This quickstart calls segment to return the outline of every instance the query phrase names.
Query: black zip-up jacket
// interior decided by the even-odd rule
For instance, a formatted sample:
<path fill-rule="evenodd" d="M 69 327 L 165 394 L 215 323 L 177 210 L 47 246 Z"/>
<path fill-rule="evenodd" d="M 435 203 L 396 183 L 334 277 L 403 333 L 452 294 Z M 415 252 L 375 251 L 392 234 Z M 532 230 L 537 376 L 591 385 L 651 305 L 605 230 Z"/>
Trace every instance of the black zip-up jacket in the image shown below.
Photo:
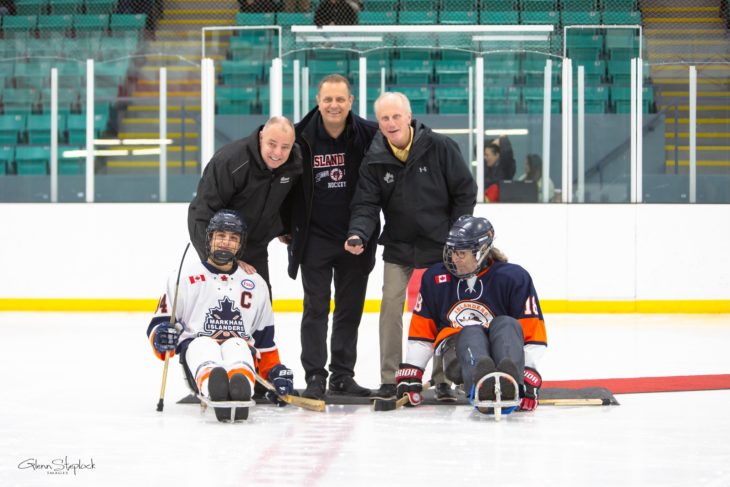
<path fill-rule="evenodd" d="M 206 245 L 206 228 L 211 217 L 220 209 L 232 209 L 240 212 L 247 226 L 247 239 L 245 251 L 237 256 L 245 261 L 267 256 L 267 244 L 275 237 L 283 233 L 280 211 L 283 201 L 302 173 L 301 151 L 295 143 L 288 159 L 282 166 L 273 171 L 266 166 L 260 154 L 259 134 L 263 126 L 257 129 L 249 136 L 226 145 L 215 154 L 207 165 L 199 182 L 196 195 L 188 207 L 188 227 L 191 240 L 202 261 L 207 258 Z"/>
<path fill-rule="evenodd" d="M 366 240 L 379 220 L 379 214 L 382 207 L 385 219 L 385 226 L 378 243 L 384 246 L 383 261 L 416 268 L 423 268 L 442 261 L 443 246 L 452 223 L 460 216 L 473 213 L 476 202 L 477 185 L 455 142 L 414 120 L 414 139 L 405 164 L 395 158 L 382 132 L 376 135 L 363 162 L 358 186 L 352 202 L 349 234 L 355 234 Z"/>
<path fill-rule="evenodd" d="M 296 125 L 296 139 L 302 153 L 303 167 L 303 174 L 292 190 L 285 205 L 284 225 L 292 239 L 288 247 L 289 264 L 288 273 L 292 280 L 296 278 L 308 237 L 313 201 L 313 153 L 312 148 L 317 138 L 317 128 L 322 117 L 317 106 Z M 361 162 L 378 128 L 377 124 L 349 112 L 345 134 L 347 142 L 345 157 L 345 170 L 347 185 L 348 201 L 352 200 L 358 181 Z M 363 272 L 370 273 L 375 262 L 375 248 L 366 250 L 360 257 Z M 369 236 L 376 236 L 379 231 L 379 220 L 378 223 Z M 344 246 L 344 241 L 339 244 Z"/>

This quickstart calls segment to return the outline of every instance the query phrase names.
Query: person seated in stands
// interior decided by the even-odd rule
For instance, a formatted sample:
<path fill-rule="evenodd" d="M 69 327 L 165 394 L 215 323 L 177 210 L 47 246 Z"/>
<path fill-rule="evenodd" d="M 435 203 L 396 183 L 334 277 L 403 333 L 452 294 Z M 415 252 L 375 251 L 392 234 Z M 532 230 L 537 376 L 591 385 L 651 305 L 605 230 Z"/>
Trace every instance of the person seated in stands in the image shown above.
<path fill-rule="evenodd" d="M 314 21 L 317 26 L 330 25 L 353 25 L 358 24 L 358 17 L 357 13 L 360 9 L 359 4 L 353 0 L 323 0 L 318 7 L 315 13 L 315 17 Z"/>
<path fill-rule="evenodd" d="M 534 182 L 537 184 L 538 194 L 538 200 L 541 201 L 542 195 L 542 184 L 543 180 L 542 175 L 542 168 L 543 162 L 540 156 L 536 154 L 528 154 L 525 159 L 524 172 L 517 180 L 519 181 Z M 554 201 L 555 195 L 555 189 L 553 181 L 548 177 L 549 188 L 548 193 L 548 201 Z"/>
<path fill-rule="evenodd" d="M 280 4 L 272 0 L 238 0 L 239 6 L 241 12 L 250 13 L 256 13 L 275 12 L 280 10 Z"/>
<path fill-rule="evenodd" d="M 489 203 L 499 201 L 499 185 L 500 181 L 508 180 L 513 178 L 515 174 L 515 157 L 512 151 L 512 144 L 506 135 L 501 135 L 499 138 L 495 139 L 484 147 L 484 202 Z"/>

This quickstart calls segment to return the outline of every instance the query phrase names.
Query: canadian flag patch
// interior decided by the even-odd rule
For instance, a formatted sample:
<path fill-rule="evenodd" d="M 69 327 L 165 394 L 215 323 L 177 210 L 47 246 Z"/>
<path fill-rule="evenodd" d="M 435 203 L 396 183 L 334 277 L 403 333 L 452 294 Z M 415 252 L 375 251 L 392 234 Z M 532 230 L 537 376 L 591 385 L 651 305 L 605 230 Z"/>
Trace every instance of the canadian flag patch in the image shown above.
<path fill-rule="evenodd" d="M 439 284 L 450 282 L 451 278 L 450 274 L 443 274 L 439 275 L 435 275 L 435 281 L 438 285 Z"/>
<path fill-rule="evenodd" d="M 197 282 L 203 282 L 205 281 L 205 277 L 202 273 L 201 275 L 193 276 L 189 276 L 189 280 L 191 284 L 195 284 Z"/>

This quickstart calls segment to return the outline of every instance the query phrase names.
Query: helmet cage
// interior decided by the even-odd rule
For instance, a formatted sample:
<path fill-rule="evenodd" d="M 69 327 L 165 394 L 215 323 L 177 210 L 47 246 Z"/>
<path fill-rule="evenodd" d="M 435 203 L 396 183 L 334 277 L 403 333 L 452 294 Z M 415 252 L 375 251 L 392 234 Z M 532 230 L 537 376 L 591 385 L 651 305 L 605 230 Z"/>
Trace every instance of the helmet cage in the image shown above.
<path fill-rule="evenodd" d="M 215 263 L 222 265 L 234 261 L 238 255 L 242 254 L 246 246 L 247 230 L 246 226 L 238 212 L 230 210 L 219 210 L 211 219 L 206 229 L 206 249 L 208 256 L 212 258 Z M 215 231 L 228 231 L 238 234 L 240 238 L 240 242 L 239 247 L 235 253 L 227 250 L 212 250 L 212 242 L 213 236 Z"/>

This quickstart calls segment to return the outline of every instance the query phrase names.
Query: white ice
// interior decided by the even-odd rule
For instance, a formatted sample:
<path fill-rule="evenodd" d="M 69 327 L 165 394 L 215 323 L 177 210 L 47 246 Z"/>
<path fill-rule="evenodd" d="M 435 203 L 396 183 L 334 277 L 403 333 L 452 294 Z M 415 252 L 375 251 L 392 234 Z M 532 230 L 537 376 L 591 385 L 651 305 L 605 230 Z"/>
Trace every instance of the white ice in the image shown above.
<path fill-rule="evenodd" d="M 252 408 L 248 422 L 219 424 L 211 411 L 203 413 L 198 405 L 178 405 L 175 401 L 188 394 L 177 359 L 172 360 L 163 413 L 156 411 L 163 364 L 153 356 L 145 336 L 148 314 L 0 313 L 0 365 L 3 393 L 0 402 L 0 486 L 301 486 L 541 486 L 730 486 L 730 390 L 618 395 L 619 407 L 540 407 L 533 413 L 515 413 L 498 423 L 466 406 L 431 406 L 376 413 L 366 406 L 328 406 L 326 413 L 265 406 Z M 544 380 L 730 373 L 730 316 L 726 315 L 547 315 L 549 347 L 541 368 Z M 361 325 L 356 378 L 360 384 L 378 387 L 377 314 L 366 314 Z M 283 362 L 295 370 L 295 387 L 305 387 L 299 357 L 299 314 L 277 314 L 277 338 Z M 63 458 L 95 468 L 55 475 L 42 467 Z M 39 468 L 22 468 L 30 458 Z"/>

